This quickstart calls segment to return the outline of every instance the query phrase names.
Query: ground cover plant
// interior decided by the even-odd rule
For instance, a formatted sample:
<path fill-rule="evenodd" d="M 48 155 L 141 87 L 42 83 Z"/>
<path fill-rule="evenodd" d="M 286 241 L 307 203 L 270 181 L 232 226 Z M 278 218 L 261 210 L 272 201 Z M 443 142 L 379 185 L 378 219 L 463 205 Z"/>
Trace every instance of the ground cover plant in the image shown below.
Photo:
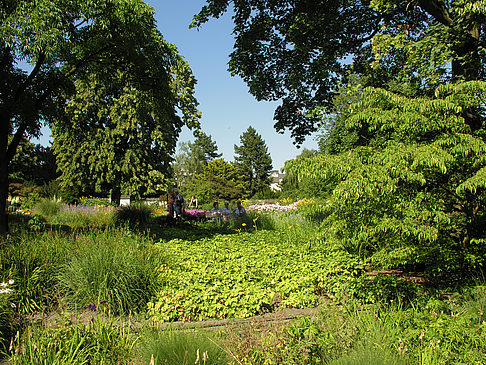
<path fill-rule="evenodd" d="M 161 240 L 154 245 L 167 254 L 167 263 L 159 268 L 160 288 L 155 299 L 149 303 L 149 318 L 160 321 L 185 320 L 199 320 L 207 318 L 233 318 L 246 317 L 264 312 L 272 311 L 279 307 L 296 307 L 300 308 L 318 305 L 320 296 L 324 293 L 332 298 L 350 294 L 356 287 L 364 268 L 360 262 L 344 252 L 338 252 L 331 249 L 321 240 L 316 232 L 312 233 L 309 224 L 305 226 L 305 219 L 298 215 L 281 217 L 285 230 L 258 230 L 261 220 L 248 218 L 248 223 L 242 220 L 232 234 L 217 234 L 209 239 L 205 238 L 188 241 L 183 239 Z"/>

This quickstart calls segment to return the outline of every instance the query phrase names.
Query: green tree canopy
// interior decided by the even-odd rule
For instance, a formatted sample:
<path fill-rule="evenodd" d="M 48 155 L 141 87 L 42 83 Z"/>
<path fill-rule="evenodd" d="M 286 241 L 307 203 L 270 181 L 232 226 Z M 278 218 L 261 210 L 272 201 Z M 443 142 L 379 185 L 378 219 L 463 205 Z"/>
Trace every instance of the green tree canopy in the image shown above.
<path fill-rule="evenodd" d="M 346 119 L 346 129 L 366 131 L 371 138 L 365 144 L 334 155 L 321 154 L 311 158 L 289 161 L 285 168 L 301 180 L 318 180 L 332 192 L 325 227 L 329 239 L 337 240 L 349 250 L 371 258 L 372 262 L 393 266 L 408 263 L 424 264 L 432 268 L 443 270 L 460 267 L 477 267 L 484 264 L 486 236 L 484 229 L 486 222 L 486 145 L 483 132 L 472 132 L 463 115 L 463 110 L 469 108 L 483 108 L 486 104 L 486 83 L 474 81 L 438 87 L 433 98 L 408 98 L 380 89 L 368 88 L 363 91 L 360 101 L 352 106 L 350 115 Z"/>
<path fill-rule="evenodd" d="M 32 183 L 39 186 L 45 185 L 58 177 L 57 168 L 55 157 L 50 147 L 46 147 L 39 144 L 35 144 L 23 138 L 20 143 L 16 154 L 11 162 L 9 173 L 9 181 L 12 183 L 18 183 L 22 184 L 27 183 Z"/>
<path fill-rule="evenodd" d="M 54 147 L 62 173 L 61 178 L 62 186 L 68 190 L 81 191 L 91 188 L 99 193 L 111 191 L 113 201 L 118 202 L 121 192 L 138 198 L 144 194 L 152 194 L 164 192 L 168 183 L 171 157 L 175 150 L 177 138 L 184 122 L 177 114 L 177 106 L 181 109 L 187 126 L 197 125 L 196 103 L 192 95 L 195 80 L 187 63 L 179 56 L 175 47 L 166 42 L 151 26 L 147 31 L 143 54 L 138 55 L 136 65 L 130 63 L 109 74 L 104 68 L 90 67 L 88 72 L 78 76 L 75 85 L 75 94 L 69 101 L 53 127 Z"/>
<path fill-rule="evenodd" d="M 240 137 L 240 145 L 234 145 L 235 157 L 235 163 L 237 163 L 242 173 L 241 179 L 245 184 L 249 194 L 251 196 L 258 192 L 269 188 L 271 181 L 269 177 L 270 172 L 272 169 L 272 161 L 265 142 L 251 125 Z"/>
<path fill-rule="evenodd" d="M 321 121 L 312 111 L 317 107 L 322 107 L 329 111 L 339 81 L 346 85 L 349 69 L 353 69 L 355 73 L 370 76 L 365 86 L 390 87 L 395 84 L 395 91 L 410 95 L 431 92 L 440 84 L 452 80 L 485 80 L 485 8 L 483 0 L 457 0 L 453 1 L 425 0 L 416 1 L 388 0 L 359 1 L 349 0 L 300 0 L 290 1 L 268 0 L 207 0 L 207 5 L 194 17 L 193 26 L 199 26 L 211 17 L 219 17 L 232 6 L 234 10 L 235 36 L 234 51 L 230 54 L 229 70 L 232 74 L 241 76 L 248 85 L 251 93 L 259 100 L 283 100 L 275 112 L 276 128 L 279 132 L 288 128 L 297 142 L 302 142 L 305 136 L 314 131 Z M 465 111 L 466 122 L 474 129 L 480 128 L 477 113 Z M 346 66 L 343 60 L 352 61 L 352 65 Z"/>
<path fill-rule="evenodd" d="M 245 194 L 245 187 L 241 179 L 241 172 L 238 166 L 227 162 L 223 159 L 216 159 L 209 162 L 203 168 L 202 172 L 195 175 L 192 181 L 185 187 L 188 194 L 196 196 L 200 203 L 210 203 L 215 201 L 224 200 L 229 201 L 239 199 Z"/>
<path fill-rule="evenodd" d="M 0 3 L 0 110 L 0 233 L 5 233 L 7 229 L 7 217 L 4 209 L 8 191 L 8 172 L 9 164 L 15 154 L 20 141 L 24 135 L 33 136 L 37 135 L 43 122 L 53 122 L 73 91 L 75 79 L 88 81 L 81 73 L 91 74 L 90 67 L 104 68 L 106 73 L 114 73 L 121 68 L 126 70 L 129 64 L 134 73 L 137 65 L 147 66 L 143 61 L 146 53 L 155 43 L 145 43 L 157 37 L 152 9 L 140 0 L 82 1 L 49 0 L 29 1 L 7 0 Z M 193 114 L 189 109 L 193 109 L 191 88 L 186 90 L 174 80 L 172 89 L 177 89 L 181 107 L 187 116 Z M 19 67 L 20 61 L 30 65 L 29 71 L 25 71 Z M 148 74 L 153 74 L 159 65 L 153 64 Z M 12 141 L 8 141 L 7 135 L 13 135 Z"/>
<path fill-rule="evenodd" d="M 211 135 L 208 135 L 201 131 L 197 131 L 197 136 L 194 142 L 190 144 L 192 150 L 194 155 L 198 155 L 201 157 L 201 161 L 204 165 L 213 160 L 221 157 L 223 155 L 217 152 L 218 148 L 215 141 L 213 141 Z"/>
<path fill-rule="evenodd" d="M 215 141 L 213 141 L 210 135 L 206 135 L 203 131 L 196 131 L 197 137 L 194 142 L 182 142 L 179 146 L 179 152 L 176 156 L 173 165 L 173 175 L 176 185 L 180 187 L 183 187 L 192 181 L 193 177 L 203 171 L 204 166 L 208 164 L 211 161 L 222 156 L 223 155 L 217 152 L 218 148 Z"/>

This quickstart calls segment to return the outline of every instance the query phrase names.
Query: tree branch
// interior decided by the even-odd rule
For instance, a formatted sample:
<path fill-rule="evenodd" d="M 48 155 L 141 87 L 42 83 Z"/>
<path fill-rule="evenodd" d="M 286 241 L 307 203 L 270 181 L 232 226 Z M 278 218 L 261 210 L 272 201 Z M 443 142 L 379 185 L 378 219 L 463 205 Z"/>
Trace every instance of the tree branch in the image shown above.
<path fill-rule="evenodd" d="M 450 27 L 453 23 L 453 19 L 450 17 L 448 12 L 443 1 L 437 0 L 418 0 L 419 6 L 426 12 L 433 17 L 439 22 L 444 25 Z"/>
<path fill-rule="evenodd" d="M 44 53 L 42 52 L 41 52 L 37 60 L 34 68 L 29 75 L 25 81 L 19 85 L 19 87 L 15 93 L 13 99 L 10 101 L 13 103 L 18 100 L 27 87 L 29 86 L 32 81 L 39 72 L 44 62 L 46 57 Z"/>

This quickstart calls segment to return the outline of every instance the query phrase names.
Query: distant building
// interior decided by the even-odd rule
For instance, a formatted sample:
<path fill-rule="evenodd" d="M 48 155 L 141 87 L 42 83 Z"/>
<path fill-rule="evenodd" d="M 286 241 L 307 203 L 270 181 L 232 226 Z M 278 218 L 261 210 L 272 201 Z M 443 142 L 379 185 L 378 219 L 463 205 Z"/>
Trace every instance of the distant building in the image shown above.
<path fill-rule="evenodd" d="M 281 184 L 285 175 L 284 173 L 281 173 L 277 170 L 272 170 L 270 173 L 270 177 L 272 180 L 272 182 L 270 186 L 270 189 L 274 191 L 280 191 L 282 187 L 281 188 Z"/>

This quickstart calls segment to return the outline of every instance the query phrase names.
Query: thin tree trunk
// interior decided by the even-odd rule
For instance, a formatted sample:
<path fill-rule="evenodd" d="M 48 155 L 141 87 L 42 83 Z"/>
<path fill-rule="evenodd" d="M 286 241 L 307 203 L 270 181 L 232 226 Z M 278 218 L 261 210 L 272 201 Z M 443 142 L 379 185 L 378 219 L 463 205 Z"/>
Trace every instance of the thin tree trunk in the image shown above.
<path fill-rule="evenodd" d="M 8 226 L 7 203 L 9 183 L 8 177 L 8 173 L 9 159 L 7 158 L 8 140 L 8 121 L 6 115 L 2 113 L 0 121 L 0 237 L 5 237 L 8 232 Z"/>

